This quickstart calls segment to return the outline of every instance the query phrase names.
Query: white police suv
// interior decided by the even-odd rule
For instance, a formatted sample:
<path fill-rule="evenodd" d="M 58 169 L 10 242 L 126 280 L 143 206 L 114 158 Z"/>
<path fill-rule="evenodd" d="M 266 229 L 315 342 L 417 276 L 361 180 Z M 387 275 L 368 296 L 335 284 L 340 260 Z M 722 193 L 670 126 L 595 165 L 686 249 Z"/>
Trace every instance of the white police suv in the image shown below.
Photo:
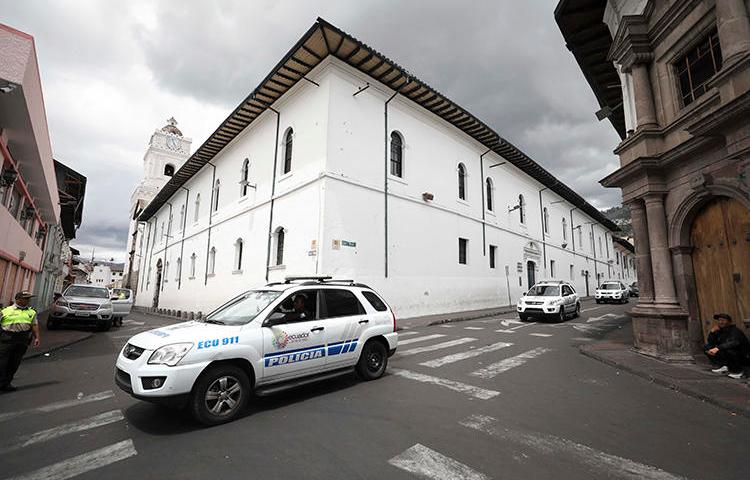
<path fill-rule="evenodd" d="M 334 280 L 329 277 L 288 277 L 284 283 L 272 283 L 234 298 L 207 316 L 205 320 L 185 322 L 140 333 L 128 341 L 116 361 L 115 381 L 120 388 L 139 399 L 164 404 L 187 407 L 197 420 L 208 425 L 229 422 L 240 414 L 252 395 L 264 395 L 355 371 L 365 380 L 377 379 L 384 374 L 389 357 L 395 352 L 398 340 L 395 316 L 383 299 L 368 286 L 345 280 Z"/>
<path fill-rule="evenodd" d="M 581 308 L 580 300 L 573 286 L 567 282 L 556 280 L 538 282 L 518 300 L 517 309 L 520 320 L 525 321 L 530 317 L 543 318 L 550 318 L 562 322 L 570 316 L 575 318 L 579 316 Z"/>
<path fill-rule="evenodd" d="M 630 288 L 620 281 L 616 280 L 610 280 L 602 283 L 595 291 L 595 300 L 597 304 L 607 302 L 628 303 L 631 292 Z"/>

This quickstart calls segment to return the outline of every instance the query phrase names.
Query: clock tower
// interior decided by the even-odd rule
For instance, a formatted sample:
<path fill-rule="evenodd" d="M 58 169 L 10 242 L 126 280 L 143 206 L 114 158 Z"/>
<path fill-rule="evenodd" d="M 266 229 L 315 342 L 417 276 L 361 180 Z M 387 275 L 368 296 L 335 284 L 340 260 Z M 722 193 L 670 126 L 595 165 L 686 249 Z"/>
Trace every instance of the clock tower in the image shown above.
<path fill-rule="evenodd" d="M 141 254 L 140 250 L 145 247 L 143 227 L 137 223 L 137 217 L 188 158 L 190 154 L 191 139 L 184 136 L 177 126 L 177 122 L 173 117 L 167 120 L 167 124 L 161 128 L 154 131 L 150 138 L 147 149 L 143 158 L 143 175 L 131 195 L 130 222 L 125 269 L 126 275 L 123 282 L 123 286 L 133 289 L 134 296 L 136 294 Z"/>

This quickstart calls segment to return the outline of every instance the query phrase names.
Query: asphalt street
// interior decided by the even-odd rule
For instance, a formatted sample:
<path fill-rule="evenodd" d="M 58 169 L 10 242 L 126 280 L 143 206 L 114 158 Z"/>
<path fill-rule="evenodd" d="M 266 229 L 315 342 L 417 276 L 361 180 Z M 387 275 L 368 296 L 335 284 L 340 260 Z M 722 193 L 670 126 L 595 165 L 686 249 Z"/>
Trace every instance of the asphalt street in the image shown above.
<path fill-rule="evenodd" d="M 628 306 L 584 304 L 583 317 L 560 324 L 520 322 L 512 315 L 401 331 L 398 352 L 390 360 L 387 376 L 367 384 L 351 376 L 252 401 L 246 415 L 233 423 L 204 429 L 182 413 L 134 400 L 113 384 L 113 367 L 116 356 L 131 334 L 172 322 L 162 317 L 132 314 L 121 327 L 46 356 L 25 361 L 15 381 L 20 390 L 0 396 L 0 478 L 42 479 L 63 478 L 97 479 L 288 478 L 321 479 L 341 478 L 404 479 L 424 478 L 499 479 L 676 479 L 747 479 L 750 420 L 669 390 L 579 354 L 578 345 L 605 337 L 614 330 L 629 327 Z"/>

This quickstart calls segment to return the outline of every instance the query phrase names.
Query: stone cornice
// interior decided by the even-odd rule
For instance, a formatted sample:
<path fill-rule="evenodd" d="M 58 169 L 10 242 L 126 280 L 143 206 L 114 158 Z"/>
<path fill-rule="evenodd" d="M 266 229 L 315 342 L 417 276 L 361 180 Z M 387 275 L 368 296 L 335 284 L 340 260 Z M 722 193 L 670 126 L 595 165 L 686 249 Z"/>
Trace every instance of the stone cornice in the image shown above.
<path fill-rule="evenodd" d="M 696 5 L 704 0 L 680 0 L 672 3 L 660 18 L 656 22 L 651 30 L 650 36 L 652 44 L 658 45 L 663 41 L 665 36 L 669 35 L 682 21 L 687 15 L 695 9 Z"/>
<path fill-rule="evenodd" d="M 643 14 L 641 15 L 627 15 L 622 17 L 620 24 L 613 40 L 612 46 L 608 53 L 607 59 L 622 66 L 623 71 L 629 71 L 634 64 L 643 63 L 647 63 L 653 60 L 653 52 L 649 38 L 648 19 L 647 15 Z"/>
<path fill-rule="evenodd" d="M 625 182 L 627 180 L 637 175 L 658 170 L 660 166 L 659 161 L 656 157 L 640 157 L 617 170 L 598 182 L 605 187 L 621 187 Z"/>
<path fill-rule="evenodd" d="M 709 114 L 688 126 L 686 129 L 690 134 L 696 137 L 713 136 L 717 135 L 720 129 L 730 122 L 735 122 L 742 117 L 750 114 L 750 91 L 748 91 L 716 109 Z"/>

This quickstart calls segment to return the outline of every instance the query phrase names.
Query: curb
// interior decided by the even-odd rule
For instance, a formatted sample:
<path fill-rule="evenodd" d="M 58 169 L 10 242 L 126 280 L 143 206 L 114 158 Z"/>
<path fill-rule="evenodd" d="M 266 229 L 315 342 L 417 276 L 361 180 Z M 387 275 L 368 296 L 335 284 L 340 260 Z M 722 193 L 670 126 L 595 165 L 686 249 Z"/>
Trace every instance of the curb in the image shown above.
<path fill-rule="evenodd" d="M 443 324 L 452 323 L 456 323 L 478 319 L 483 318 L 492 317 L 497 315 L 501 315 L 509 313 L 512 313 L 516 311 L 515 307 L 504 310 L 489 312 L 479 313 L 474 315 L 454 317 L 452 318 L 447 318 L 433 321 L 428 323 L 427 326 L 433 326 Z"/>
<path fill-rule="evenodd" d="M 651 382 L 683 394 L 746 417 L 750 419 L 750 409 L 707 395 L 699 390 L 679 385 L 668 377 L 656 376 L 642 370 L 636 369 L 609 359 L 595 352 L 590 349 L 591 345 L 584 345 L 579 347 L 579 352 L 585 356 L 622 370 L 645 379 Z"/>
<path fill-rule="evenodd" d="M 50 348 L 45 350 L 40 350 L 28 355 L 23 356 L 23 360 L 26 360 L 42 356 L 44 355 L 81 342 L 91 338 L 94 336 L 94 333 L 89 333 L 82 337 Z"/>

